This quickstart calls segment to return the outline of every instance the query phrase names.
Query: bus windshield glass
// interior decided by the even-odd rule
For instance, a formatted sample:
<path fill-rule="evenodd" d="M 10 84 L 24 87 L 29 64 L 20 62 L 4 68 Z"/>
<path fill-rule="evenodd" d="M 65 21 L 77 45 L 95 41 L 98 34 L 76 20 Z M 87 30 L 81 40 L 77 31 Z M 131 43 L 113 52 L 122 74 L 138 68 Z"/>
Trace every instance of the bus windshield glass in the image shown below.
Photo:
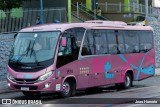
<path fill-rule="evenodd" d="M 18 34 L 15 42 L 14 47 L 11 53 L 10 60 L 10 62 L 14 63 L 14 62 L 23 64 L 28 63 L 32 63 L 37 65 L 38 64 L 41 62 L 42 62 L 53 59 L 54 57 L 56 47 L 57 43 L 60 33 L 61 32 L 56 31 L 54 32 L 44 32 L 20 33 Z"/>

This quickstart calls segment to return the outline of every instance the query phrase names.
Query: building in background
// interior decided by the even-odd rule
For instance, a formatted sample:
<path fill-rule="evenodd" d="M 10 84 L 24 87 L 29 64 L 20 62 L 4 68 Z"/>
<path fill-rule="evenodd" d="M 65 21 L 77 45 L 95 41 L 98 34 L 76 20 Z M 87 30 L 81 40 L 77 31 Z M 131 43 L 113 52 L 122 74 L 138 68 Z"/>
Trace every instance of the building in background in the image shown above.
<path fill-rule="evenodd" d="M 104 16 L 108 18 L 110 20 L 115 20 L 127 22 L 139 21 L 143 21 L 144 20 L 145 12 L 145 7 L 142 2 L 139 2 L 143 0 L 98 0 L 98 6 L 102 8 L 102 12 Z"/>
<path fill-rule="evenodd" d="M 42 0 L 43 2 L 43 7 L 45 10 L 50 9 L 56 9 L 54 10 L 55 12 L 54 13 L 53 20 L 59 20 L 60 22 L 60 19 L 59 17 L 63 18 L 58 14 L 60 12 L 55 10 L 58 9 L 65 9 L 66 11 L 67 12 L 62 14 L 66 14 L 66 16 L 67 16 L 68 5 L 68 1 L 70 0 Z M 33 9 L 33 10 L 36 9 L 40 9 L 40 0 L 29 0 L 31 1 L 28 0 L 27 2 L 27 0 L 23 2 L 22 7 L 26 9 L 26 8 Z M 62 20 L 66 20 L 68 17 L 64 17 L 64 16 L 62 17 L 66 19 L 61 19 Z M 49 13 L 46 13 L 42 15 L 45 16 L 46 14 L 50 14 Z M 65 21 L 61 21 L 63 22 Z M 45 24 L 45 21 L 44 22 Z"/>
<path fill-rule="evenodd" d="M 128 22 L 139 21 L 143 21 L 145 18 L 145 0 L 72 0 L 72 3 L 76 4 L 78 2 L 80 4 L 82 4 L 86 6 L 86 8 L 87 8 L 93 11 L 99 7 L 100 7 L 102 11 L 102 15 L 109 20 L 123 21 Z M 152 12 L 152 0 L 148 0 L 149 7 L 148 11 L 149 9 L 149 14 L 153 13 Z"/>
<path fill-rule="evenodd" d="M 160 8 L 160 0 L 152 0 L 152 7 L 159 8 Z"/>
<path fill-rule="evenodd" d="M 73 18 L 72 12 L 73 13 L 79 14 L 79 11 L 80 9 L 81 11 L 80 5 L 78 8 L 79 9 L 77 12 L 77 8 L 78 7 L 73 7 L 72 4 L 80 4 L 86 8 L 93 11 L 93 12 L 98 8 L 96 7 L 100 7 L 102 11 L 102 17 L 103 15 L 106 19 L 114 21 L 114 20 L 119 21 L 129 22 L 138 21 L 143 21 L 145 18 L 145 0 L 43 0 L 43 4 L 44 8 L 65 8 L 67 13 L 66 18 L 68 22 L 73 22 L 72 17 Z M 24 1 L 23 5 L 21 6 L 24 8 L 40 8 L 40 0 L 31 0 L 29 1 Z M 89 14 L 93 16 L 93 17 L 95 16 L 94 14 L 96 13 L 92 13 L 87 10 L 81 14 L 79 15 L 83 17 L 82 19 L 92 20 L 94 18 L 89 18 L 86 16 Z M 152 3 L 154 7 L 157 7 L 158 3 L 156 3 L 160 0 L 148 0 L 149 2 L 149 13 L 153 12 L 152 11 L 151 9 Z M 75 22 L 79 20 L 79 18 L 79 16 L 75 16 L 78 18 L 78 20 L 74 21 Z M 86 15 L 84 14 L 88 14 Z"/>

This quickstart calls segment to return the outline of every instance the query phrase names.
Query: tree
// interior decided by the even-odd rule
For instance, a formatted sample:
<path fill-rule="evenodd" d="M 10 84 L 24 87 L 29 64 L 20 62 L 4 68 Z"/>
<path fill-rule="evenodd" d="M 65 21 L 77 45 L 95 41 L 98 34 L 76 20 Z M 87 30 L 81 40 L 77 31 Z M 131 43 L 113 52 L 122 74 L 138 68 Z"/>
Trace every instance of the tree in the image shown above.
<path fill-rule="evenodd" d="M 9 9 L 9 10 L 13 8 L 17 8 L 21 7 L 22 4 L 24 0 L 0 0 L 0 9 L 3 10 Z"/>

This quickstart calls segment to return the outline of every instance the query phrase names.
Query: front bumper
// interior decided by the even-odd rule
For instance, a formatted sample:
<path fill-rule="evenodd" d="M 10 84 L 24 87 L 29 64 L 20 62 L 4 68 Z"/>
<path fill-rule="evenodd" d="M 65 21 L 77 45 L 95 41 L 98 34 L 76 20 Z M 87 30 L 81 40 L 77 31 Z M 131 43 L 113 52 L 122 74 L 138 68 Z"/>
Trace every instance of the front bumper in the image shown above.
<path fill-rule="evenodd" d="M 23 82 L 19 83 L 21 82 L 11 81 L 11 80 L 7 78 L 9 89 L 14 90 L 27 91 L 31 91 L 46 92 L 46 91 L 49 92 L 47 91 L 51 92 L 55 92 L 56 91 L 55 88 L 56 84 L 55 86 L 55 80 L 53 78 L 49 78 L 43 81 L 36 83 L 26 83 L 25 81 L 22 83 Z"/>

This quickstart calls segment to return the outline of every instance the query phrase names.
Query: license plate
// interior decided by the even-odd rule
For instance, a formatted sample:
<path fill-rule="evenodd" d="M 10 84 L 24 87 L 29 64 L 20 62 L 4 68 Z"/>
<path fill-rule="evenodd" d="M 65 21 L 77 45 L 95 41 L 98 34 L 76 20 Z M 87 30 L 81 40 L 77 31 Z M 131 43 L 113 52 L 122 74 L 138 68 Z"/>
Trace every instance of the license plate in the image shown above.
<path fill-rule="evenodd" d="M 29 91 L 29 87 L 21 87 L 21 90 L 28 91 Z"/>

